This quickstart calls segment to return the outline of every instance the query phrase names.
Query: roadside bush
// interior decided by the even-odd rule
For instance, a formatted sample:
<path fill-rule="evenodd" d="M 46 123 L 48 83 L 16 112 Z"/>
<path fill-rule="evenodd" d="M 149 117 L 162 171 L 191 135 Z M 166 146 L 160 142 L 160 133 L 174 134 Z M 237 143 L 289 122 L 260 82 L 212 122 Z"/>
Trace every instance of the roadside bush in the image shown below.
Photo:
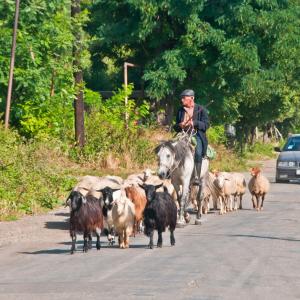
<path fill-rule="evenodd" d="M 245 158 L 248 159 L 256 160 L 261 159 L 272 158 L 276 157 L 276 155 L 273 149 L 274 149 L 274 145 L 271 143 L 266 144 L 261 142 L 257 142 L 253 145 L 250 145 L 245 153 Z"/>
<path fill-rule="evenodd" d="M 47 209 L 51 209 L 65 198 L 66 189 L 70 189 L 76 180 L 75 177 L 65 174 L 63 169 L 59 165 L 60 160 L 57 158 L 61 155 L 57 140 L 47 144 L 34 141 L 26 141 L 22 138 L 13 130 L 4 130 L 3 125 L 0 123 L 0 158 L 0 220 L 13 219 L 17 216 L 25 214 L 34 214 Z"/>

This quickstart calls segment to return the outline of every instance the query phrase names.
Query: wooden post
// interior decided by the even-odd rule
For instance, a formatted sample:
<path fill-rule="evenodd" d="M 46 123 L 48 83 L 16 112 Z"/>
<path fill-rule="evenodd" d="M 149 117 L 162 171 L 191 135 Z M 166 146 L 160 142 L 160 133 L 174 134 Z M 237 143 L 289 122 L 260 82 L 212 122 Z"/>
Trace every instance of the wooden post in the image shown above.
<path fill-rule="evenodd" d="M 73 73 L 75 84 L 76 98 L 74 102 L 75 112 L 75 137 L 77 144 L 81 147 L 83 147 L 85 143 L 84 116 L 84 112 L 83 89 L 84 85 L 83 80 L 83 75 L 82 68 L 80 64 L 80 54 L 81 49 L 80 45 L 82 37 L 80 31 L 73 28 L 74 32 L 74 36 L 75 38 L 73 48 L 73 55 L 74 59 L 73 63 L 74 73 Z M 77 17 L 77 16 L 81 11 L 80 0 L 72 0 L 71 15 L 72 19 Z"/>
<path fill-rule="evenodd" d="M 13 32 L 13 36 L 11 54 L 10 68 L 8 86 L 7 99 L 6 103 L 5 122 L 5 128 L 6 130 L 9 126 L 10 112 L 11 102 L 12 88 L 13 76 L 15 57 L 16 42 L 17 32 L 18 23 L 19 11 L 19 0 L 16 0 L 15 9 L 15 15 Z"/>

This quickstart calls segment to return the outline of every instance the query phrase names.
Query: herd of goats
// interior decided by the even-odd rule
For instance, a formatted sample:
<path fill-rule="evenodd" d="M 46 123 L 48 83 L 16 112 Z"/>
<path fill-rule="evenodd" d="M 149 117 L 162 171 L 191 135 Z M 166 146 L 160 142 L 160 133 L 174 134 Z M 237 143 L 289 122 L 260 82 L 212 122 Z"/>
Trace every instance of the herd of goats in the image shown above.
<path fill-rule="evenodd" d="M 162 232 L 169 228 L 171 246 L 175 245 L 174 233 L 178 218 L 178 198 L 170 179 L 162 180 L 149 169 L 141 173 L 129 175 L 125 180 L 117 176 L 108 176 L 100 177 L 87 175 L 81 178 L 68 197 L 66 203 L 70 209 L 70 233 L 72 241 L 71 254 L 76 251 L 76 233 L 82 232 L 84 238 L 83 251 L 86 252 L 92 248 L 92 236 L 94 232 L 97 238 L 96 247 L 100 251 L 100 234 L 104 231 L 110 245 L 114 244 L 115 233 L 118 237 L 119 247 L 124 249 L 129 247 L 129 237 L 142 230 L 150 238 L 149 249 L 153 249 L 153 236 L 155 229 L 158 233 L 157 247 L 162 247 Z M 211 184 L 202 186 L 201 214 L 208 213 L 211 201 L 215 210 L 219 207 L 219 213 L 221 214 L 242 208 L 242 198 L 246 190 L 246 181 L 244 175 L 240 173 L 218 172 L 209 172 Z M 262 174 L 260 169 L 256 167 L 251 169 L 251 178 L 247 185 L 252 196 L 253 208 L 259 211 L 263 209 L 264 198 L 270 187 L 268 179 Z M 195 209 L 199 209 L 195 200 L 199 187 L 191 185 L 187 207 L 191 202 Z M 185 214 L 186 222 L 189 222 L 188 214 Z"/>

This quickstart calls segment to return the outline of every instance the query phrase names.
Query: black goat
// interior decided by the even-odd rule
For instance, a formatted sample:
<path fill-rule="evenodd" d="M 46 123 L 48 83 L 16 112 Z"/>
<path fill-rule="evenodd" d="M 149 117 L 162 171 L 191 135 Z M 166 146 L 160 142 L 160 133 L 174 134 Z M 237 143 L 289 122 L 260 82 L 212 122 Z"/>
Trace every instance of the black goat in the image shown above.
<path fill-rule="evenodd" d="M 154 230 L 158 230 L 158 236 L 157 247 L 162 247 L 162 232 L 164 232 L 167 226 L 169 226 L 170 232 L 170 242 L 173 247 L 175 243 L 174 231 L 176 227 L 177 217 L 177 207 L 169 193 L 167 191 L 166 187 L 164 187 L 164 192 L 155 192 L 164 184 L 156 185 L 157 186 L 144 184 L 139 186 L 144 189 L 146 194 L 147 202 L 143 215 L 144 215 L 144 234 L 150 237 L 149 249 L 153 249 L 153 238 Z"/>
<path fill-rule="evenodd" d="M 73 254 L 76 249 L 76 232 L 83 232 L 84 239 L 84 243 L 83 250 L 85 252 L 92 248 L 92 232 L 96 232 L 95 233 L 97 237 L 96 247 L 99 251 L 101 247 L 100 240 L 100 235 L 103 228 L 103 216 L 101 207 L 99 199 L 95 198 L 94 196 L 90 195 L 83 196 L 80 192 L 76 191 L 72 191 L 67 200 L 70 204 L 71 211 L 70 214 L 70 234 L 72 241 L 71 254 Z"/>

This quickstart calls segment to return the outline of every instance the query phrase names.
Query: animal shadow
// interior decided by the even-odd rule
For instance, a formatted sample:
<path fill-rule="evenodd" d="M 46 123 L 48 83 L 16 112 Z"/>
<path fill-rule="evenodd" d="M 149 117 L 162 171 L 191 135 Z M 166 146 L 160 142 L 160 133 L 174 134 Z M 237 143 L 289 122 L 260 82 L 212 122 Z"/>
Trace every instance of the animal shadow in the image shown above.
<path fill-rule="evenodd" d="M 45 222 L 45 228 L 49 229 L 64 230 L 69 230 L 69 221 L 67 220 L 65 221 L 49 221 Z"/>

